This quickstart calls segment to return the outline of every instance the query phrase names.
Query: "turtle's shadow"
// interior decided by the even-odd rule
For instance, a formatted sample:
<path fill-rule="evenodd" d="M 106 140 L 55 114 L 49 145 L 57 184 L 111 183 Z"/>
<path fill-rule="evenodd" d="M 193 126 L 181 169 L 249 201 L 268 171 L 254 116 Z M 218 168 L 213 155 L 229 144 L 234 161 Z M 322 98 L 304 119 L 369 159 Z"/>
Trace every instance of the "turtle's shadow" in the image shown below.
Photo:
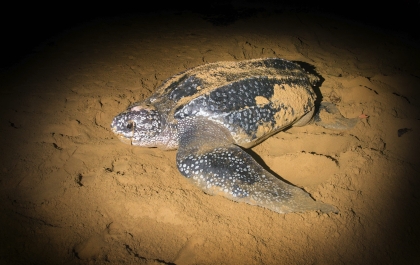
<path fill-rule="evenodd" d="M 260 156 L 251 149 L 244 149 L 244 151 L 250 155 L 254 160 L 266 170 L 277 178 L 288 184 L 295 186 L 296 185 L 286 180 L 280 176 L 275 172 L 269 168 L 269 167 Z"/>

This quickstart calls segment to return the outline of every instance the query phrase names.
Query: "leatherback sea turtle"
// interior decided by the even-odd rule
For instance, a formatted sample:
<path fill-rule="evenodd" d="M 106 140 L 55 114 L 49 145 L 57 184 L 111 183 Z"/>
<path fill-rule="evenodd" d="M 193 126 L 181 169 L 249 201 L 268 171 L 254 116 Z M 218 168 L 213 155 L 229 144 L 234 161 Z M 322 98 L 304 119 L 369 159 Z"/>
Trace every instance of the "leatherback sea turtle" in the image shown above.
<path fill-rule="evenodd" d="M 324 212 L 338 212 L 335 207 L 312 199 L 308 193 L 277 178 L 266 170 L 241 148 L 248 148 L 257 144 L 273 134 L 290 126 L 302 126 L 309 122 L 314 114 L 316 96 L 311 86 L 318 78 L 309 74 L 297 64 L 286 60 L 274 58 L 232 62 L 217 62 L 196 67 L 169 78 L 147 99 L 133 104 L 126 110 L 114 118 L 111 125 L 112 130 L 123 142 L 144 147 L 157 147 L 165 149 L 178 149 L 176 161 L 179 172 L 210 195 L 218 194 L 235 201 L 265 207 L 279 213 L 298 212 L 317 210 Z"/>

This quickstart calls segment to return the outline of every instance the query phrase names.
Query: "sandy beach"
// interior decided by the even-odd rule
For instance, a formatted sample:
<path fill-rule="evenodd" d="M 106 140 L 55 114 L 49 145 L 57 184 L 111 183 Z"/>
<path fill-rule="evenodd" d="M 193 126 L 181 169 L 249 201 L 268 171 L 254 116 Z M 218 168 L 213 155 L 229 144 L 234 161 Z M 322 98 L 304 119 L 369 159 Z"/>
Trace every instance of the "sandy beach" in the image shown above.
<path fill-rule="evenodd" d="M 318 13 L 287 11 L 283 12 L 260 11 L 228 20 L 219 20 L 194 12 L 167 12 L 93 20 L 60 33 L 18 64 L 1 72 L 0 79 L 1 107 L 0 118 L 1 136 L 0 183 L 0 263 L 7 264 L 415 264 L 420 261 L 420 47 L 395 35 L 343 19 Z M 165 79 L 189 68 L 216 61 L 235 61 L 274 57 L 305 63 L 323 78 L 319 88 L 323 101 L 333 102 L 346 118 L 367 114 L 353 129 L 345 131 L 329 130 L 313 124 L 280 132 L 251 149 L 250 153 L 265 163 L 265 167 L 292 184 L 305 190 L 315 199 L 339 208 L 339 214 L 315 212 L 280 214 L 264 208 L 231 201 L 220 196 L 210 196 L 186 180 L 176 168 L 176 152 L 132 146 L 120 142 L 110 130 L 112 118 L 132 103 L 148 98 Z"/>

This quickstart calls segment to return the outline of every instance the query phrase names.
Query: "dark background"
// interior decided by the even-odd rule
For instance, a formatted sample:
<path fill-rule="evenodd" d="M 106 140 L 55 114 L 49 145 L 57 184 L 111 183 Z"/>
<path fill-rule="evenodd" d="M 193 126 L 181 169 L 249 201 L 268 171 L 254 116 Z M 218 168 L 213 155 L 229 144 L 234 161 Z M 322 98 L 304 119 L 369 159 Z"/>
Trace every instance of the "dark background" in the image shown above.
<path fill-rule="evenodd" d="M 173 13 L 190 12 L 198 13 L 213 24 L 223 26 L 232 23 L 239 19 L 254 15 L 260 11 L 279 12 L 291 11 L 320 13 L 324 15 L 332 16 L 368 26 L 389 34 L 393 34 L 409 42 L 419 46 L 420 40 L 419 20 L 420 14 L 420 0 L 384 1 L 380 4 L 374 4 L 369 1 L 338 1 L 332 4 L 319 1 L 290 1 L 259 0 L 237 1 L 205 1 L 197 0 L 196 3 L 188 3 L 180 1 L 170 1 L 170 3 L 150 1 L 143 3 L 139 1 L 127 3 L 117 1 L 93 3 L 89 2 L 52 2 L 45 4 L 35 2 L 29 3 L 17 2 L 3 6 L 1 14 L 1 32 L 0 71 L 9 69 L 23 60 L 33 53 L 49 45 L 54 45 L 54 38 L 71 29 L 99 19 L 110 19 L 123 16 L 140 16 L 156 12 L 169 12 Z"/>

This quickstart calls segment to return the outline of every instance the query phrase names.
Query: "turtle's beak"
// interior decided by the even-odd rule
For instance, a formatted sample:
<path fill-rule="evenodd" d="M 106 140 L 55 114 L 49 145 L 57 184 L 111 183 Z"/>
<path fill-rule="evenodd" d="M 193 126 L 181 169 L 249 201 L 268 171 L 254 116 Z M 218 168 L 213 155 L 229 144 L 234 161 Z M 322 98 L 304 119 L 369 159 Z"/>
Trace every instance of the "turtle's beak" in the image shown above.
<path fill-rule="evenodd" d="M 120 141 L 126 144 L 132 145 L 131 138 L 128 138 L 121 134 L 117 133 L 116 134 L 114 130 L 114 132 L 115 134 Z"/>
<path fill-rule="evenodd" d="M 132 137 L 127 137 L 127 135 L 125 135 L 118 131 L 118 128 L 116 126 L 112 126 L 111 129 L 115 135 L 116 135 L 119 140 L 126 144 L 128 144 L 132 145 Z"/>
<path fill-rule="evenodd" d="M 133 145 L 132 142 L 132 138 L 128 138 L 123 136 L 124 135 L 117 134 L 118 139 L 124 143 L 126 144 Z"/>

